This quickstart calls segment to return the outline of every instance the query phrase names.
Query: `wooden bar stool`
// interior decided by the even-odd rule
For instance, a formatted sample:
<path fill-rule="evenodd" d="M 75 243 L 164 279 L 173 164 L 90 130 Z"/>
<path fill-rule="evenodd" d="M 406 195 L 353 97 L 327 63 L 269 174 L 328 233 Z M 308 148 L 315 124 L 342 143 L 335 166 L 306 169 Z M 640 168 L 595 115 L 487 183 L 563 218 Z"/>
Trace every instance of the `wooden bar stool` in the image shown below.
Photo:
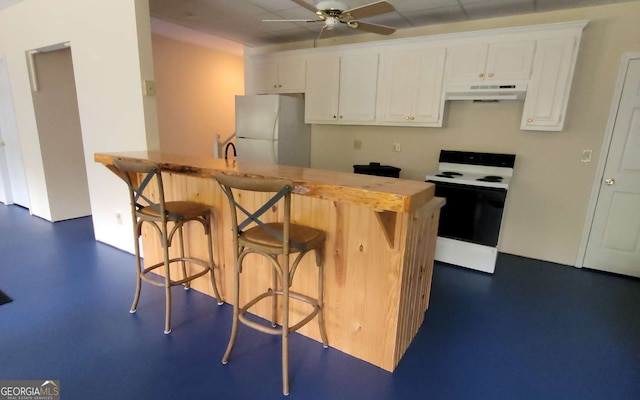
<path fill-rule="evenodd" d="M 141 282 L 144 281 L 155 286 L 164 286 L 166 295 L 165 334 L 169 334 L 171 330 L 171 287 L 179 285 L 183 285 L 186 291 L 190 288 L 190 281 L 209 273 L 214 293 L 219 305 L 224 304 L 218 291 L 215 278 L 211 232 L 211 208 L 206 205 L 190 201 L 165 201 L 164 191 L 160 166 L 154 163 L 113 160 L 114 172 L 127 183 L 129 190 L 134 233 L 134 242 L 137 271 L 137 286 L 130 313 L 136 312 L 141 290 Z M 208 260 L 185 256 L 183 234 L 183 226 L 192 221 L 202 224 L 206 236 L 208 251 Z M 140 253 L 140 245 L 139 240 L 142 233 L 142 227 L 145 222 L 150 224 L 158 234 L 163 251 L 163 261 L 143 268 Z M 178 233 L 179 249 L 179 257 L 170 258 L 169 248 L 176 233 Z M 179 263 L 182 271 L 182 278 L 178 280 L 172 280 L 169 267 L 173 263 Z M 152 276 L 148 273 L 158 268 L 164 268 L 164 278 Z M 155 179 L 157 196 L 149 194 L 150 184 Z M 193 265 L 196 270 L 192 273 L 187 273 L 187 264 Z M 139 178 L 140 174 L 147 174 L 141 181 Z M 169 230 L 169 222 L 172 226 Z M 156 201 L 152 200 L 156 196 Z"/>
<path fill-rule="evenodd" d="M 227 364 L 237 335 L 238 321 L 261 332 L 282 336 L 282 364 L 283 394 L 289 395 L 288 342 L 289 333 L 293 332 L 308 323 L 317 315 L 323 346 L 328 347 L 323 314 L 323 258 L 322 254 L 326 237 L 325 232 L 312 228 L 290 223 L 292 181 L 283 179 L 252 178 L 219 173 L 215 176 L 229 201 L 233 233 L 233 246 L 235 263 L 233 296 L 234 312 L 231 337 L 221 363 Z M 269 261 L 273 269 L 272 287 L 240 307 L 239 303 L 240 281 L 243 260 L 247 255 L 252 253 L 261 255 Z M 317 299 L 290 290 L 294 275 L 301 259 L 312 249 L 315 253 L 318 272 L 318 294 Z M 275 193 L 272 198 L 256 210 L 250 210 L 236 201 L 232 189 L 259 192 Z M 272 298 L 271 327 L 249 319 L 244 315 L 250 308 L 265 298 Z M 291 298 L 312 305 L 312 311 L 300 321 L 290 326 L 289 315 L 289 304 Z M 283 222 L 264 222 L 259 219 L 267 212 L 276 208 L 282 203 Z M 276 299 L 281 296 L 281 326 L 277 327 L 276 322 L 277 304 Z M 291 265 L 289 255 L 298 253 Z M 241 223 L 238 216 L 246 216 Z"/>

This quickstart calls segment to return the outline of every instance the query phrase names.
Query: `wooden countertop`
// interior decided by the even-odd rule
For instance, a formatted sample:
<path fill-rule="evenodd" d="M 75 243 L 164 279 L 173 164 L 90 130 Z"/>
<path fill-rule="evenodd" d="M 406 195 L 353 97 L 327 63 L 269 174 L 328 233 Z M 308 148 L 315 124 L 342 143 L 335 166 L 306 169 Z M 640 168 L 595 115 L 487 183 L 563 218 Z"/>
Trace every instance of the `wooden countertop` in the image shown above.
<path fill-rule="evenodd" d="M 163 170 L 178 173 L 211 178 L 218 171 L 233 173 L 246 176 L 269 177 L 279 177 L 294 181 L 296 194 L 370 207 L 379 211 L 410 212 L 418 209 L 433 199 L 435 187 L 432 183 L 417 181 L 340 172 L 298 167 L 249 163 L 220 159 L 176 155 L 157 152 L 124 152 L 120 153 L 96 153 L 93 160 L 108 166 L 114 159 L 148 161 L 159 164 Z"/>

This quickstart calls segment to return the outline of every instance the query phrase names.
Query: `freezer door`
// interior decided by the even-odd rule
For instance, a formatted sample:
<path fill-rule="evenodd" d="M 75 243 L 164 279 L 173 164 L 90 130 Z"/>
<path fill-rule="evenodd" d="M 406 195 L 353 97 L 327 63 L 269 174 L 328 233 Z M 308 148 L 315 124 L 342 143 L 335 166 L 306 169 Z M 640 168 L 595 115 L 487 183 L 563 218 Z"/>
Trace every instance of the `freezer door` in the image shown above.
<path fill-rule="evenodd" d="M 267 140 L 253 139 L 238 137 L 236 138 L 237 154 L 237 159 L 241 162 L 243 161 L 256 162 L 268 164 L 277 164 L 277 141 Z"/>
<path fill-rule="evenodd" d="M 249 95 L 247 96 L 236 96 L 236 136 L 239 138 L 248 138 L 266 140 L 278 140 L 277 135 L 279 100 L 279 96 L 275 95 Z"/>

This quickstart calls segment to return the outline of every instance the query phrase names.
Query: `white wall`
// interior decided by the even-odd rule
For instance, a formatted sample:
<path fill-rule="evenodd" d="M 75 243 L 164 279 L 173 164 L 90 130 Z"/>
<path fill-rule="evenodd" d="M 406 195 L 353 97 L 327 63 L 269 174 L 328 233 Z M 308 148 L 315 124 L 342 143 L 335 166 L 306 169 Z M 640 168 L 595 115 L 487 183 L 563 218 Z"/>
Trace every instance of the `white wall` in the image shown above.
<path fill-rule="evenodd" d="M 47 198 L 47 192 L 25 58 L 25 51 L 68 41 L 72 46 L 77 95 L 96 239 L 130 251 L 132 246 L 128 198 L 125 187 L 120 180 L 103 166 L 93 162 L 95 152 L 107 152 L 156 149 L 159 143 L 155 110 L 155 99 L 142 97 L 141 79 L 153 79 L 148 4 L 146 0 L 115 0 L 103 1 L 71 0 L 28 0 L 0 11 L 0 53 L 6 56 L 15 106 L 16 116 L 29 188 L 32 213 L 46 219 L 50 219 L 50 209 Z M 115 216 L 117 210 L 123 211 L 124 223 L 118 226 Z"/>

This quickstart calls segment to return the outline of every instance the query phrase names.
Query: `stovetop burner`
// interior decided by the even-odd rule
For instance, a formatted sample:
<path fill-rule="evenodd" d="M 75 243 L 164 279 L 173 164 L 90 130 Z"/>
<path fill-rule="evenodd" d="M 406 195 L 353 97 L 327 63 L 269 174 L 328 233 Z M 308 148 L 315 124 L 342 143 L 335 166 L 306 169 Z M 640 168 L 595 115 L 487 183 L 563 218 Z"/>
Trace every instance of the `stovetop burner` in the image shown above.
<path fill-rule="evenodd" d="M 439 173 L 445 176 L 462 176 L 463 174 L 458 172 L 450 171 L 442 171 Z"/>
<path fill-rule="evenodd" d="M 503 181 L 504 178 L 500 176 L 493 176 L 489 175 L 491 176 L 487 176 L 480 178 L 476 179 L 477 181 L 490 182 L 499 182 Z"/>

